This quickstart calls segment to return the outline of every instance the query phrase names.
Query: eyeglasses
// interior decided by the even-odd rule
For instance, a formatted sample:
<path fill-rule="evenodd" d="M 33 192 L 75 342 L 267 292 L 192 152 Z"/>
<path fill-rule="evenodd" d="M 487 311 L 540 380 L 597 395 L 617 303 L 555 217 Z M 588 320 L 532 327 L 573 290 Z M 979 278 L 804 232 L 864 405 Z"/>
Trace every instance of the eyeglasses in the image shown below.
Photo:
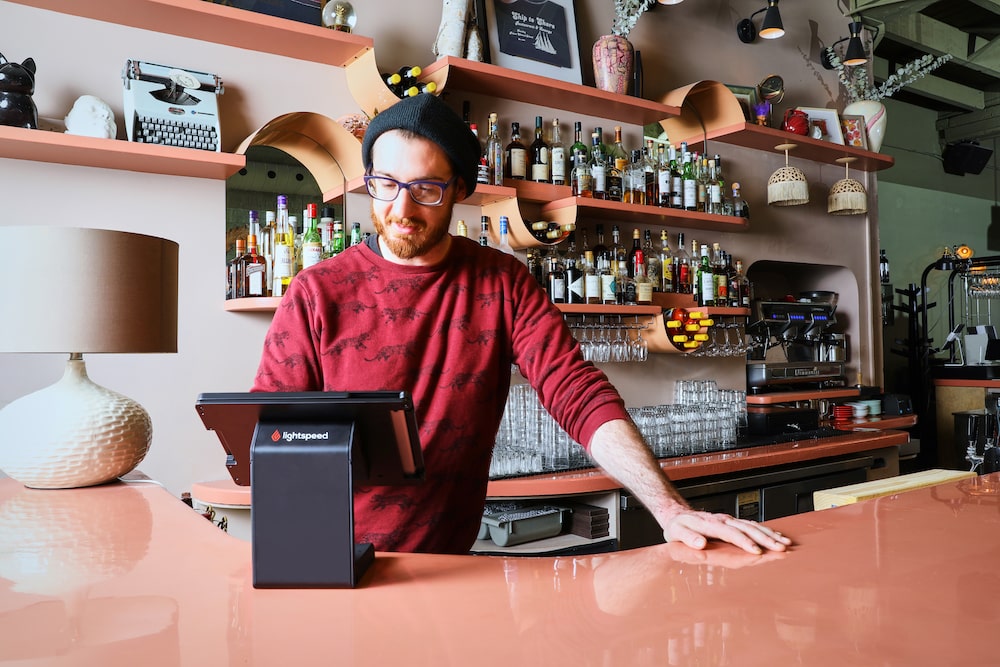
<path fill-rule="evenodd" d="M 445 182 L 430 180 L 420 180 L 408 182 L 401 182 L 389 177 L 372 175 L 365 175 L 364 179 L 369 195 L 375 199 L 383 201 L 394 201 L 398 196 L 401 189 L 406 189 L 414 202 L 427 206 L 438 206 L 442 203 L 445 190 L 455 181 L 456 175 Z"/>

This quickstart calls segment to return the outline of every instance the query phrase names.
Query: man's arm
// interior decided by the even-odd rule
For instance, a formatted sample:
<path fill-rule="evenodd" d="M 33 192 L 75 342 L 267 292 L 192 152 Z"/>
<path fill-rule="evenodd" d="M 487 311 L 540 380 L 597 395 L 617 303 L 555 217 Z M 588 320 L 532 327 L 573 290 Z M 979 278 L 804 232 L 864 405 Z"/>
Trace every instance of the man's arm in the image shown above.
<path fill-rule="evenodd" d="M 604 423 L 596 430 L 590 442 L 590 455 L 601 468 L 635 495 L 660 524 L 667 541 L 680 541 L 695 549 L 705 548 L 708 537 L 731 543 L 751 553 L 761 554 L 763 548 L 782 552 L 792 541 L 775 531 L 755 522 L 738 519 L 725 514 L 716 514 L 692 510 L 669 480 L 633 424 L 624 420 L 615 420 Z"/>

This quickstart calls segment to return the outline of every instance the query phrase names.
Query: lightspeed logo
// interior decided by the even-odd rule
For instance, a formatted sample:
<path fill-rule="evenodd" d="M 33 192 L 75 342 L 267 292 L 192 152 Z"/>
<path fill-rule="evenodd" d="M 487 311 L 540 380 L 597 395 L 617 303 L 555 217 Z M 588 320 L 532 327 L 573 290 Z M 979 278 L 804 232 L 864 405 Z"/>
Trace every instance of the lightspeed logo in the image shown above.
<path fill-rule="evenodd" d="M 273 442 L 278 442 L 284 440 L 285 442 L 302 441 L 325 441 L 329 440 L 329 432 L 315 433 L 306 433 L 290 431 L 284 432 L 280 431 L 280 429 L 276 429 L 272 434 L 271 438 Z"/>

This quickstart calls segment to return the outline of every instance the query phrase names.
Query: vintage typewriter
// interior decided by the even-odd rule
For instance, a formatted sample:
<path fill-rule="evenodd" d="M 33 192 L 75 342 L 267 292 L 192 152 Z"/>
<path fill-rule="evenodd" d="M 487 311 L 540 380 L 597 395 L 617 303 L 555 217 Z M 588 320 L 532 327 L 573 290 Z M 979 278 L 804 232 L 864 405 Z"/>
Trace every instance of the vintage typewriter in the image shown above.
<path fill-rule="evenodd" d="M 217 98 L 224 90 L 222 80 L 215 75 L 129 59 L 126 63 L 123 71 L 125 127 L 130 141 L 215 151 L 221 151 L 221 136 Z"/>

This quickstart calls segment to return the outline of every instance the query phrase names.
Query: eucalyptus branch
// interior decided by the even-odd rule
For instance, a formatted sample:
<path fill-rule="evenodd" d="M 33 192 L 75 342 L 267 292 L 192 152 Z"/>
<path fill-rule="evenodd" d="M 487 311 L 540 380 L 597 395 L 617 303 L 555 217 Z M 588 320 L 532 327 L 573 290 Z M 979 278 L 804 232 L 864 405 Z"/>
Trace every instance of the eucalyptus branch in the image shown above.
<path fill-rule="evenodd" d="M 656 0 L 615 0 L 615 16 L 612 29 L 612 34 L 627 38 L 643 13 L 654 5 Z"/>
<path fill-rule="evenodd" d="M 901 89 L 934 71 L 953 57 L 950 53 L 937 57 L 927 54 L 898 68 L 895 72 L 879 85 L 869 85 L 869 71 L 866 66 L 847 67 L 837 54 L 830 49 L 830 62 L 837 72 L 838 78 L 845 91 L 849 102 L 864 100 L 878 101 L 890 97 Z"/>

